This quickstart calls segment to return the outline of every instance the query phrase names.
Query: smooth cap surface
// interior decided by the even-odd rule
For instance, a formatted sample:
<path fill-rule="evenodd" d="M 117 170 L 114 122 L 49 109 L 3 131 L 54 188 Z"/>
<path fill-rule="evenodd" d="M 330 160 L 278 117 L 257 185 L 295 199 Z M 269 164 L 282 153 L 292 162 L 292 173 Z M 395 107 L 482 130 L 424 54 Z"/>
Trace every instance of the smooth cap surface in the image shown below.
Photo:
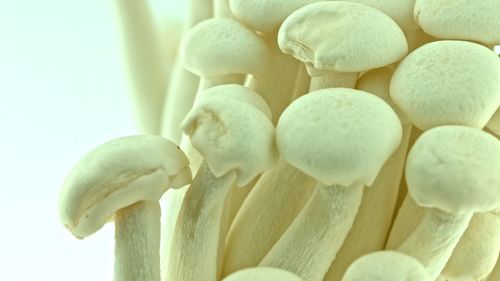
<path fill-rule="evenodd" d="M 332 70 L 342 72 L 359 72 L 388 65 L 401 59 L 407 52 L 408 47 L 404 34 L 397 24 L 388 16 L 373 8 L 361 4 L 339 1 L 327 1 L 310 4 L 295 11 L 285 20 L 278 33 L 278 43 L 281 50 L 285 53 L 292 55 L 306 64 L 322 70 Z"/>
<path fill-rule="evenodd" d="M 276 136 L 278 148 L 283 158 L 296 167 L 325 185 L 340 184 L 346 186 L 356 183 L 360 183 L 368 186 L 372 184 L 382 166 L 397 147 L 401 140 L 402 128 L 397 116 L 388 104 L 381 99 L 371 94 L 357 90 L 342 88 L 318 90 L 301 97 L 292 103 L 283 113 L 278 122 Z"/>
<path fill-rule="evenodd" d="M 407 158 L 406 175 L 409 193 L 418 204 L 425 207 L 435 208 L 452 213 L 487 212 L 500 207 L 500 141 L 493 136 L 479 129 L 462 126 L 444 126 L 434 128 L 423 133 L 411 149 Z"/>
<path fill-rule="evenodd" d="M 415 4 L 414 15 L 416 21 L 426 33 L 442 39 L 454 39 L 476 41 L 491 45 L 500 44 L 500 1 L 496 0 L 482 0 L 478 1 L 464 0 L 455 0 L 451 1 L 445 0 L 417 0 Z"/>
<path fill-rule="evenodd" d="M 425 45 L 417 49 L 406 57 L 398 66 L 391 80 L 390 95 L 393 100 L 412 122 L 419 128 L 423 130 L 442 125 L 463 125 L 480 128 L 485 126 L 500 104 L 500 61 L 494 52 L 478 44 L 462 41 L 437 41 Z"/>
<path fill-rule="evenodd" d="M 294 274 L 287 271 L 276 268 L 264 267 L 256 267 L 254 268 L 249 268 L 238 271 L 234 273 L 223 279 L 223 281 L 304 281 Z"/>
<path fill-rule="evenodd" d="M 233 74 L 246 74 L 259 75 L 265 70 L 270 59 L 269 50 L 264 40 L 255 33 L 240 23 L 232 19 L 220 18 L 213 18 L 202 22 L 189 30 L 181 43 L 180 50 L 180 56 L 183 66 L 188 70 L 199 76 L 207 78 L 218 77 Z"/>
<path fill-rule="evenodd" d="M 193 145 L 202 155 L 215 176 L 220 176 L 234 170 L 237 174 L 237 186 L 244 186 L 256 176 L 270 168 L 276 162 L 278 157 L 274 141 L 274 127 L 269 117 L 257 107 L 237 97 L 238 94 L 229 95 L 225 98 L 220 94 L 208 93 L 200 93 L 205 96 L 199 100 L 188 114 L 181 125 L 183 132 L 189 135 Z M 232 90 L 241 91 L 245 94 L 249 94 L 248 89 L 242 86 L 232 86 Z M 227 91 L 227 88 L 216 87 L 211 91 Z M 261 99 L 256 92 L 255 99 Z M 260 104 L 266 103 L 262 100 Z"/>
<path fill-rule="evenodd" d="M 65 178 L 59 197 L 59 212 L 62 223 L 78 238 L 83 238 L 92 234 L 101 228 L 105 223 L 118 210 L 139 201 L 145 200 L 158 201 L 169 187 L 174 188 L 182 187 L 191 181 L 191 175 L 188 167 L 189 163 L 183 152 L 173 143 L 161 137 L 149 135 L 139 135 L 119 138 L 100 145 L 81 159 Z"/>
<path fill-rule="evenodd" d="M 354 261 L 343 276 L 342 281 L 423 281 L 430 281 L 432 280 L 421 263 L 412 257 L 395 251 L 379 251 L 361 257 Z"/>

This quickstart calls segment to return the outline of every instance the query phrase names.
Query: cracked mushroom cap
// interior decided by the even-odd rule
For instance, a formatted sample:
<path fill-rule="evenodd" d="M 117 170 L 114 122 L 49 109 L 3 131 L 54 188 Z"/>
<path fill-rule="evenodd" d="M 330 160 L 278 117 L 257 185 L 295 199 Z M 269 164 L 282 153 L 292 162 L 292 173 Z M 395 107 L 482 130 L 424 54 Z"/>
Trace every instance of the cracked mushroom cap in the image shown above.
<path fill-rule="evenodd" d="M 302 279 L 295 275 L 287 271 L 281 269 L 268 267 L 257 267 L 253 268 L 249 268 L 238 271 L 234 273 L 223 279 L 223 281 L 302 281 Z"/>
<path fill-rule="evenodd" d="M 500 141 L 493 136 L 479 129 L 462 126 L 444 126 L 434 128 L 423 133 L 411 149 L 408 155 L 405 173 L 408 185 L 408 190 L 413 199 L 421 206 L 438 209 L 451 213 L 463 213 L 491 211 L 500 207 Z"/>
<path fill-rule="evenodd" d="M 295 100 L 284 112 L 279 119 L 276 131 L 276 137 L 278 148 L 283 158 L 291 164 L 326 185 L 338 184 L 349 186 L 355 183 L 360 183 L 367 186 L 371 185 L 385 162 L 401 142 L 402 127 L 396 114 L 383 100 L 371 94 L 358 90 L 342 88 L 318 90 Z"/>
<path fill-rule="evenodd" d="M 83 157 L 74 167 L 65 178 L 59 197 L 59 213 L 62 222 L 70 232 L 78 238 L 82 239 L 98 231 L 118 210 L 143 200 L 158 201 L 168 188 L 178 188 L 188 184 L 191 180 L 188 160 L 182 151 L 173 143 L 161 137 L 150 135 L 139 135 L 119 138 L 108 142 L 101 145 Z"/>
<path fill-rule="evenodd" d="M 404 34 L 398 25 L 387 15 L 373 8 L 362 4 L 340 1 L 328 1 L 314 3 L 303 7 L 292 13 L 283 23 L 278 34 L 278 43 L 281 50 L 285 53 L 292 55 L 306 64 L 320 70 L 331 70 L 341 72 L 359 72 L 380 67 L 396 62 L 406 55 L 408 48 Z"/>
<path fill-rule="evenodd" d="M 422 28 L 426 33 L 439 38 L 448 39 L 455 39 L 481 42 L 485 44 L 492 45 L 500 44 L 500 1 L 496 0 L 483 0 L 479 1 L 461 0 L 445 1 L 447 0 L 418 0 L 415 2 L 414 15 L 415 20 Z"/>
<path fill-rule="evenodd" d="M 406 57 L 398 66 L 391 79 L 390 95 L 394 102 L 419 129 L 423 130 L 442 125 L 464 125 L 479 128 L 483 128 L 500 105 L 500 61 L 495 53 L 482 45 L 464 41 L 454 41 L 448 40 L 429 43 L 417 49 Z"/>
<path fill-rule="evenodd" d="M 201 77 L 210 78 L 224 76 L 232 74 L 251 74 L 257 76 L 265 70 L 270 59 L 270 52 L 264 40 L 255 33 L 240 23 L 234 20 L 225 18 L 214 18 L 203 21 L 189 30 L 181 43 L 180 50 L 180 56 L 182 63 L 186 69 Z"/>
<path fill-rule="evenodd" d="M 354 261 L 343 276 L 342 281 L 416 281 L 431 281 L 431 278 L 421 263 L 412 257 L 395 251 L 379 251 L 361 257 Z"/>
<path fill-rule="evenodd" d="M 216 87 L 201 93 L 203 97 L 197 102 L 181 124 L 183 131 L 189 136 L 193 145 L 202 155 L 215 176 L 219 177 L 233 170 L 237 172 L 237 186 L 244 186 L 259 174 L 269 169 L 277 160 L 278 156 L 274 141 L 274 127 L 269 117 L 265 112 L 270 112 L 269 108 L 258 108 L 267 104 L 257 93 L 249 91 L 246 87 L 234 85 Z M 248 94 L 253 94 L 253 101 L 259 100 L 257 108 L 253 102 L 246 102 L 247 98 L 237 98 Z M 230 90 L 235 92 L 225 97 L 223 93 Z"/>

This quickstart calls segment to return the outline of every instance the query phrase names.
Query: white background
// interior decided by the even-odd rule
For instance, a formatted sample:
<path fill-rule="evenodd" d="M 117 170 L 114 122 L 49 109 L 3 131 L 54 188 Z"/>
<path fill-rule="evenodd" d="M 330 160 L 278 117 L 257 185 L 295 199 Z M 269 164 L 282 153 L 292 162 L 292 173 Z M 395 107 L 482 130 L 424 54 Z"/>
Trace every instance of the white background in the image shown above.
<path fill-rule="evenodd" d="M 0 0 L 0 249 L 0 280 L 34 280 L 67 281 L 112 280 L 113 268 L 113 229 L 111 223 L 93 236 L 81 241 L 75 239 L 59 223 L 57 212 L 57 201 L 58 191 L 66 173 L 83 154 L 100 143 L 119 136 L 136 133 L 126 94 L 126 86 L 118 49 L 117 31 L 112 11 L 112 1 L 94 0 L 78 1 L 56 0 Z M 159 21 L 169 14 L 182 18 L 184 8 L 175 5 L 181 0 L 152 0 Z"/>
<path fill-rule="evenodd" d="M 56 0 L 0 0 L 0 249 L 0 280 L 87 281 L 113 280 L 113 254 L 114 237 L 113 226 L 109 224 L 93 236 L 81 241 L 71 236 L 69 232 L 60 225 L 57 210 L 58 191 L 66 173 L 83 154 L 102 142 L 119 136 L 132 134 L 136 132 L 126 93 L 125 74 L 121 65 L 116 23 L 112 12 L 114 0 L 92 0 L 78 1 Z M 185 1 L 171 0 L 154 0 L 153 4 L 160 22 L 169 11 L 176 16 L 182 16 L 184 10 L 174 4 Z"/>

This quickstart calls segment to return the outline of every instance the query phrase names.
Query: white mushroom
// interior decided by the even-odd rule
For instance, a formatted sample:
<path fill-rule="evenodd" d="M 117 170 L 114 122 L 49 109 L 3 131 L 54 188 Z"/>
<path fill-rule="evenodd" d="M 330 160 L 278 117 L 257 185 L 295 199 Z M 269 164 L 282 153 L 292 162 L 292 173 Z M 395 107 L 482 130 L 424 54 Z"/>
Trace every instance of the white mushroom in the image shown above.
<path fill-rule="evenodd" d="M 283 235 L 259 265 L 282 268 L 296 274 L 305 280 L 313 281 L 322 280 L 351 227 L 361 202 L 363 187 L 372 185 L 380 169 L 399 144 L 401 139 L 401 125 L 396 114 L 384 101 L 373 95 L 353 89 L 337 88 L 316 91 L 298 99 L 287 108 L 278 122 L 276 138 L 282 157 L 294 166 L 318 180 L 318 185 L 306 205 Z"/>
<path fill-rule="evenodd" d="M 444 126 L 431 129 L 423 134 L 409 152 L 406 168 L 406 177 L 410 194 L 420 206 L 430 208 L 425 216 L 418 226 L 397 249 L 416 258 L 424 265 L 432 278 L 436 279 L 445 266 L 459 240 L 466 229 L 474 213 L 491 211 L 500 208 L 500 142 L 494 137 L 479 129 L 461 126 Z"/>
<path fill-rule="evenodd" d="M 193 144 L 204 157 L 204 161 L 187 193 L 174 231 L 168 276 L 168 279 L 180 281 L 205 280 L 209 281 L 218 280 L 220 273 L 222 249 L 227 226 L 224 220 L 225 204 L 229 190 L 233 185 L 244 186 L 275 163 L 277 156 L 274 141 L 274 128 L 268 115 L 269 111 L 266 104 L 257 94 L 242 86 L 234 85 L 227 85 L 212 88 L 201 94 L 200 98 L 182 124 L 185 133 L 189 135 Z"/>
<path fill-rule="evenodd" d="M 160 241 L 160 216 L 159 199 L 168 188 L 178 188 L 190 182 L 191 176 L 187 159 L 177 146 L 162 137 L 144 135 L 127 137 L 112 140 L 98 147 L 80 160 L 67 176 L 60 193 L 59 204 L 59 212 L 62 222 L 73 235 L 82 239 L 98 231 L 109 219 L 114 218 L 116 235 L 115 256 L 115 280 L 131 280 L 160 281 L 159 245 Z"/>
<path fill-rule="evenodd" d="M 379 251 L 361 257 L 354 262 L 348 269 L 341 281 L 398 281 L 402 280 L 409 281 L 433 281 L 425 270 L 425 269 L 417 260 L 404 254 L 393 251 Z"/>
<path fill-rule="evenodd" d="M 293 56 L 306 64 L 308 72 L 311 76 L 311 91 L 324 88 L 337 87 L 346 87 L 353 88 L 360 72 L 388 65 L 401 59 L 407 52 L 407 43 L 403 33 L 399 27 L 390 17 L 375 9 L 361 4 L 339 1 L 324 1 L 305 6 L 295 11 L 285 20 L 278 33 L 278 43 L 282 51 Z"/>
<path fill-rule="evenodd" d="M 295 275 L 291 273 L 277 268 L 263 267 L 258 267 L 254 268 L 248 268 L 234 273 L 227 277 L 222 280 L 224 281 L 302 281 L 302 279 Z"/>

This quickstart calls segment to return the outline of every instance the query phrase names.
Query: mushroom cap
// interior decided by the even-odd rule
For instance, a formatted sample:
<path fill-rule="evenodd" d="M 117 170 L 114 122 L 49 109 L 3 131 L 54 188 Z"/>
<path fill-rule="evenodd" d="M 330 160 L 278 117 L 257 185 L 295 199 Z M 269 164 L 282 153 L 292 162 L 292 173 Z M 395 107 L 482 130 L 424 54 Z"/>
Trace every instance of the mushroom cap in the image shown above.
<path fill-rule="evenodd" d="M 343 276 L 342 281 L 398 281 L 402 280 L 409 281 L 431 281 L 431 278 L 421 263 L 412 257 L 395 251 L 380 251 L 365 255 L 359 258 L 352 263 Z"/>
<path fill-rule="evenodd" d="M 250 74 L 258 76 L 267 68 L 270 56 L 270 51 L 264 40 L 255 33 L 240 23 L 232 19 L 222 18 L 212 18 L 204 21 L 195 26 L 188 31 L 181 43 L 180 50 L 180 56 L 183 66 L 188 70 L 199 76 L 206 78 L 210 78 L 224 76 L 232 74 Z"/>
<path fill-rule="evenodd" d="M 359 72 L 380 67 L 396 62 L 406 55 L 408 46 L 403 32 L 399 27 L 390 17 L 375 9 L 361 4 L 339 1 L 327 1 L 314 3 L 303 7 L 295 11 L 285 20 L 278 33 L 278 43 L 281 50 L 285 53 L 290 54 L 301 61 L 318 69 L 345 72 Z"/>
<path fill-rule="evenodd" d="M 408 185 L 408 190 L 413 199 L 420 205 L 425 207 L 436 208 L 449 213 L 463 213 L 491 211 L 500 207 L 500 141 L 493 136 L 479 129 L 462 126 L 443 126 L 431 129 L 423 133 L 411 149 L 408 155 L 405 172 Z"/>
<path fill-rule="evenodd" d="M 500 61 L 495 53 L 487 48 L 478 44 L 464 41 L 437 41 L 422 46 L 410 54 L 401 62 L 392 76 L 390 88 L 390 95 L 393 100 L 412 122 L 419 128 L 423 130 L 442 125 L 463 125 L 480 128 L 484 127 L 500 104 Z"/>
<path fill-rule="evenodd" d="M 59 212 L 61 220 L 68 230 L 81 239 L 98 231 L 113 215 L 118 210 L 143 200 L 158 201 L 168 188 L 178 188 L 188 184 L 191 180 L 188 160 L 184 154 L 175 144 L 159 136 L 146 135 L 124 137 L 112 140 L 99 146 L 83 157 L 73 168 L 65 178 L 59 197 Z"/>
<path fill-rule="evenodd" d="M 230 6 L 234 16 L 243 23 L 258 31 L 265 32 L 271 32 L 277 30 L 286 18 L 294 11 L 304 6 L 322 0 L 229 0 Z"/>
<path fill-rule="evenodd" d="M 197 101 L 201 100 L 207 97 L 211 99 L 217 98 L 238 100 L 244 103 L 250 104 L 259 110 L 264 114 L 270 119 L 272 118 L 272 113 L 270 108 L 263 98 L 255 92 L 249 88 L 236 84 L 227 84 L 210 88 L 200 93 L 198 97 L 197 96 Z"/>
<path fill-rule="evenodd" d="M 419 30 L 420 28 L 416 23 L 414 19 L 414 12 L 415 0 L 386 0 L 382 1 L 378 0 L 345 0 L 343 1 L 359 3 L 366 5 L 381 11 L 386 14 L 394 20 L 400 27 L 404 32 Z"/>
<path fill-rule="evenodd" d="M 358 90 L 343 88 L 335 88 L 316 91 L 301 97 L 288 106 L 279 119 L 276 134 L 277 145 L 282 157 L 294 166 L 326 185 L 340 184 L 344 186 L 361 183 L 368 186 L 372 184 L 382 166 L 401 142 L 402 128 L 397 116 L 388 104 L 381 99 L 371 94 Z"/>
<path fill-rule="evenodd" d="M 425 32 L 436 37 L 444 39 L 454 39 L 476 41 L 491 45 L 500 44 L 500 1 L 496 0 L 483 0 L 479 1 L 461 0 L 445 1 L 447 0 L 418 0 L 415 2 L 414 15 L 415 21 L 420 25 Z"/>
<path fill-rule="evenodd" d="M 257 267 L 253 268 L 249 268 L 238 271 L 230 275 L 223 279 L 223 281 L 301 281 L 303 280 L 294 274 L 284 270 L 276 268 L 266 267 Z"/>
<path fill-rule="evenodd" d="M 494 134 L 499 135 L 500 135 L 500 107 L 499 107 L 490 119 L 487 124 L 487 128 L 491 130 Z"/>
<path fill-rule="evenodd" d="M 202 155 L 215 176 L 219 177 L 233 170 L 237 173 L 237 186 L 244 186 L 259 174 L 270 168 L 277 160 L 278 156 L 274 140 L 274 127 L 269 117 L 252 103 L 245 102 L 245 98 L 238 98 L 238 95 L 244 96 L 250 94 L 248 88 L 236 85 L 214 87 L 208 92 L 200 93 L 203 97 L 197 102 L 181 124 L 183 130 L 190 138 L 193 145 Z M 254 100 L 260 100 L 259 105 L 266 104 L 257 93 L 253 92 Z M 229 89 L 235 92 L 231 95 L 222 95 Z M 216 94 L 215 91 L 223 91 Z M 268 107 L 265 111 L 269 111 Z"/>

